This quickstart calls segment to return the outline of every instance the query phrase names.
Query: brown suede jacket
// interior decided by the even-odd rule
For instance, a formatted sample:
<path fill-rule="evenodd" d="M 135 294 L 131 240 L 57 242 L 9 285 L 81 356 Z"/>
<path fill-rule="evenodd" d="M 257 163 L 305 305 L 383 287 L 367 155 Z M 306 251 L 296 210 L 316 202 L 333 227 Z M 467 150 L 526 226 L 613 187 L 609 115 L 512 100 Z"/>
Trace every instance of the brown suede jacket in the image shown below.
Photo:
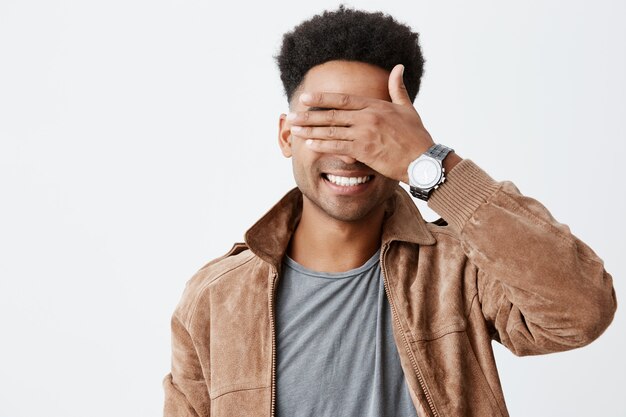
<path fill-rule="evenodd" d="M 410 196 L 400 187 L 389 201 L 382 233 L 381 270 L 394 321 L 393 331 L 406 381 L 419 416 L 508 416 L 491 344 L 495 339 L 517 355 L 542 354 L 582 347 L 597 338 L 612 321 L 617 304 L 611 275 L 605 271 L 603 261 L 564 224 L 557 222 L 546 208 L 535 199 L 522 195 L 511 181 L 497 182 L 472 161 L 465 158 L 449 173 L 447 180 L 432 195 L 427 204 L 443 218 L 426 224 Z M 296 187 L 245 233 L 246 244 L 236 244 L 229 253 L 204 265 L 189 281 L 172 319 L 172 370 L 163 380 L 165 392 L 164 416 L 262 417 L 275 415 L 275 336 L 274 297 L 280 275 L 281 260 L 301 215 L 302 195 Z"/>

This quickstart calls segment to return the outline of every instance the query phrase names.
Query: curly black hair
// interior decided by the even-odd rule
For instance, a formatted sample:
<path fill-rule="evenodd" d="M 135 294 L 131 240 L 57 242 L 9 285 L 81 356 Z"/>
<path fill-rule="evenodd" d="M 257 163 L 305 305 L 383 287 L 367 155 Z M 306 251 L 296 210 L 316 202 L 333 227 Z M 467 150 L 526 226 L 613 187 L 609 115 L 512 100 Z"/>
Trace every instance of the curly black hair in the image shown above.
<path fill-rule="evenodd" d="M 424 60 L 419 43 L 419 34 L 412 31 L 410 27 L 400 23 L 391 16 L 378 12 L 369 12 L 346 8 L 342 3 L 336 11 L 327 10 L 298 25 L 290 32 L 285 33 L 279 53 L 273 57 L 276 61 L 287 98 L 290 104 L 293 95 L 310 69 L 315 66 L 331 60 L 343 60 L 358 61 L 372 64 L 389 71 L 397 64 L 403 64 L 405 68 L 403 77 L 406 88 L 412 103 L 417 95 L 424 69 Z"/>

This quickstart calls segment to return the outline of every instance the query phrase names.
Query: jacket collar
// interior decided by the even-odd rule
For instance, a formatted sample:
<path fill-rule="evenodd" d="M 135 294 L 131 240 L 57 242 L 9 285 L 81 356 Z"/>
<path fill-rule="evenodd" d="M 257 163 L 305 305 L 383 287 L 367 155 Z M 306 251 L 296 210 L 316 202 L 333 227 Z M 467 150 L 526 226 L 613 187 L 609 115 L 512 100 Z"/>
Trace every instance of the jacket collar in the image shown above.
<path fill-rule="evenodd" d="M 293 234 L 301 217 L 302 209 L 302 192 L 296 187 L 290 191 L 282 198 L 245 233 L 245 242 L 252 252 L 278 269 Z M 437 241 L 427 228 L 426 223 L 409 195 L 399 184 L 393 195 L 385 203 L 385 217 L 382 234 L 382 244 L 396 240 L 425 245 L 432 245 Z"/>

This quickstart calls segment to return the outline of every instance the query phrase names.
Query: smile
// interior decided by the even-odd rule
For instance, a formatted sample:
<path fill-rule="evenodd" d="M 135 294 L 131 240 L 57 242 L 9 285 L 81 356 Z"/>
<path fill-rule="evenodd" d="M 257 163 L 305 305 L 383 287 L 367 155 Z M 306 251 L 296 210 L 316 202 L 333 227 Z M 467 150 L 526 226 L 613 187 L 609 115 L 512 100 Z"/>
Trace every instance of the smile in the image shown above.
<path fill-rule="evenodd" d="M 371 175 L 359 177 L 349 177 L 341 176 L 330 174 L 322 174 L 322 176 L 330 182 L 337 185 L 342 186 L 354 186 L 365 183 L 371 180 L 374 177 Z"/>

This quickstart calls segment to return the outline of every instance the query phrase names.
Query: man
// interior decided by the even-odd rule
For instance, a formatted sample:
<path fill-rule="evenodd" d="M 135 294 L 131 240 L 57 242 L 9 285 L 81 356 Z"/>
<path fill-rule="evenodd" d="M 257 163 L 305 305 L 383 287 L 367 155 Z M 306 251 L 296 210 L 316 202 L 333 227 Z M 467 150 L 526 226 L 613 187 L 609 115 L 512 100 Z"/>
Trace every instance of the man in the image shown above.
<path fill-rule="evenodd" d="M 296 187 L 245 233 L 245 243 L 235 245 L 229 253 L 208 263 L 192 277 L 172 318 L 172 371 L 165 379 L 165 416 L 508 416 L 491 346 L 494 339 L 519 356 L 561 351 L 586 345 L 599 336 L 611 322 L 617 305 L 611 279 L 599 257 L 535 200 L 522 195 L 511 181 L 497 182 L 471 160 L 432 140 L 412 105 L 418 90 L 424 62 L 415 33 L 389 16 L 343 8 L 311 18 L 286 35 L 277 59 L 291 111 L 280 116 L 278 142 L 283 155 L 292 159 Z M 421 198 L 443 218 L 427 224 L 399 182 L 409 184 L 413 198 Z"/>

